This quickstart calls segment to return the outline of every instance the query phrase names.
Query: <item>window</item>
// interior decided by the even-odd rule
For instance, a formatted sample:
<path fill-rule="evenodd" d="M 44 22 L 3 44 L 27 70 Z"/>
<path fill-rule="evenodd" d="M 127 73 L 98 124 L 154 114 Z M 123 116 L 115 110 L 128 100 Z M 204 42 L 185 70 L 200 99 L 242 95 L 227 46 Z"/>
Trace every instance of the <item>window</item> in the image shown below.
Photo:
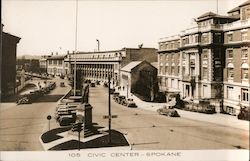
<path fill-rule="evenodd" d="M 214 42 L 217 43 L 221 43 L 221 38 L 222 40 L 221 33 L 215 33 L 214 36 Z"/>
<path fill-rule="evenodd" d="M 201 38 L 201 42 L 204 43 L 208 43 L 209 42 L 208 38 L 208 34 L 203 34 Z"/>
<path fill-rule="evenodd" d="M 62 60 L 59 60 L 59 65 L 62 65 Z"/>
<path fill-rule="evenodd" d="M 249 100 L 249 94 L 248 89 L 241 89 L 241 95 L 242 101 L 246 101 L 247 103 Z"/>
<path fill-rule="evenodd" d="M 229 34 L 227 35 L 228 41 L 229 42 L 233 41 L 233 34 Z"/>
<path fill-rule="evenodd" d="M 195 43 L 198 43 L 198 35 L 195 35 Z"/>
<path fill-rule="evenodd" d="M 228 78 L 231 79 L 234 77 L 234 68 L 228 68 Z"/>
<path fill-rule="evenodd" d="M 171 66 L 171 74 L 174 75 L 174 66 Z"/>
<path fill-rule="evenodd" d="M 183 66 L 182 68 L 182 72 L 184 76 L 185 75 L 185 71 L 186 73 L 185 69 L 186 71 L 185 66 Z"/>
<path fill-rule="evenodd" d="M 248 69 L 246 69 L 242 68 L 242 79 L 248 79 L 249 77 L 248 73 Z"/>
<path fill-rule="evenodd" d="M 195 76 L 195 68 L 193 67 L 190 68 L 191 76 Z"/>
<path fill-rule="evenodd" d="M 244 79 L 249 79 L 248 71 L 249 67 L 247 63 L 243 63 L 241 66 L 241 78 Z"/>
<path fill-rule="evenodd" d="M 247 32 L 241 32 L 241 39 L 242 41 L 247 40 L 247 35 L 248 37 Z"/>
<path fill-rule="evenodd" d="M 248 57 L 248 49 L 242 49 L 241 51 L 242 57 L 243 59 L 247 59 Z"/>
<path fill-rule="evenodd" d="M 165 73 L 168 74 L 168 66 L 166 64 L 165 69 Z"/>
<path fill-rule="evenodd" d="M 204 79 L 208 78 L 208 68 L 203 68 L 203 77 Z"/>
<path fill-rule="evenodd" d="M 233 50 L 227 50 L 227 55 L 229 59 L 232 59 L 233 57 Z"/>
<path fill-rule="evenodd" d="M 203 50 L 203 58 L 206 59 L 208 58 L 208 51 L 207 50 Z"/>
<path fill-rule="evenodd" d="M 230 99 L 234 99 L 234 94 L 233 96 L 234 88 L 232 87 L 227 87 L 227 98 Z"/>

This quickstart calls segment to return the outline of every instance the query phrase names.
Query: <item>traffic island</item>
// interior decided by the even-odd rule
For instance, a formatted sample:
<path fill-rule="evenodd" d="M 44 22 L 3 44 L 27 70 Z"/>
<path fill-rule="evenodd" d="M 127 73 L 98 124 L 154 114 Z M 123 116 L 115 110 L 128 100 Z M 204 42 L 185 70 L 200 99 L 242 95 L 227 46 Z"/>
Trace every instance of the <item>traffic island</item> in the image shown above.
<path fill-rule="evenodd" d="M 99 137 L 89 141 L 84 142 L 80 142 L 80 149 L 97 148 L 117 147 L 125 146 L 129 146 L 129 144 L 123 134 L 115 130 L 111 130 L 111 143 L 109 143 L 109 135 L 107 134 L 103 136 Z M 79 145 L 79 141 L 77 140 L 70 140 L 63 143 L 57 145 L 47 150 L 77 150 Z M 104 131 L 107 133 L 108 133 L 108 131 Z"/>
<path fill-rule="evenodd" d="M 121 147 L 126 148 L 127 146 L 129 150 L 129 144 L 124 135 L 118 131 L 114 130 L 110 130 L 111 136 L 111 140 L 109 137 L 109 130 L 107 130 L 107 128 L 102 127 L 95 123 L 93 123 L 91 128 L 85 128 L 80 134 L 80 144 L 79 146 L 78 136 L 79 138 L 78 132 L 73 132 L 71 126 L 63 127 L 50 130 L 41 135 L 40 141 L 45 150 L 78 150 L 80 145 L 80 149 L 97 148 L 102 148 L 115 147 L 119 148 Z"/>

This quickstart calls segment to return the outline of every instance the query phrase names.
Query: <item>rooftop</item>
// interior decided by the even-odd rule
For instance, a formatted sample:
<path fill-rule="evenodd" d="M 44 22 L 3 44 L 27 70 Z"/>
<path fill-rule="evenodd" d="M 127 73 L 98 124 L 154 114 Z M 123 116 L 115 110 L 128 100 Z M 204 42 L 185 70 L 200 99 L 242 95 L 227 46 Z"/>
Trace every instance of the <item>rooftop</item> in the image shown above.
<path fill-rule="evenodd" d="M 142 62 L 143 61 L 134 61 L 132 62 L 131 62 L 122 68 L 121 71 L 130 72 L 132 72 L 130 71 Z"/>

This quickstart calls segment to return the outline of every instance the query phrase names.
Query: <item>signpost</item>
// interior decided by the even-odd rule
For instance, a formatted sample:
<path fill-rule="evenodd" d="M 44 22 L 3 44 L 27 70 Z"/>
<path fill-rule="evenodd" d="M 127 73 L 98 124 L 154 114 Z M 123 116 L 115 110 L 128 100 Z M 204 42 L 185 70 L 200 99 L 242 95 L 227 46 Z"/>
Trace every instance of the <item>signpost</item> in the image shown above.
<path fill-rule="evenodd" d="M 49 131 L 50 129 L 50 121 L 52 117 L 50 116 L 52 115 L 48 115 L 47 118 L 47 119 L 49 122 Z"/>
<path fill-rule="evenodd" d="M 81 147 L 80 149 L 80 142 L 81 144 L 80 139 L 80 134 L 84 127 L 83 124 L 83 122 L 79 122 L 74 124 L 73 125 L 72 131 L 74 132 L 78 132 L 78 149 L 80 152 Z"/>

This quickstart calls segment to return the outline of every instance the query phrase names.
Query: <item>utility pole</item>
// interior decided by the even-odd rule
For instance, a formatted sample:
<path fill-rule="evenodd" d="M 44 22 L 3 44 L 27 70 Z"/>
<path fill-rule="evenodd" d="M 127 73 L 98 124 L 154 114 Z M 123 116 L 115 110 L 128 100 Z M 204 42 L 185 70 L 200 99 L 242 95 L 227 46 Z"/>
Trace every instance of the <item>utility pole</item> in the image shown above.
<path fill-rule="evenodd" d="M 108 101 L 109 111 L 108 109 L 109 117 L 109 144 L 111 144 L 111 116 L 112 118 L 111 111 L 111 107 L 110 92 L 110 74 L 108 77 Z"/>

